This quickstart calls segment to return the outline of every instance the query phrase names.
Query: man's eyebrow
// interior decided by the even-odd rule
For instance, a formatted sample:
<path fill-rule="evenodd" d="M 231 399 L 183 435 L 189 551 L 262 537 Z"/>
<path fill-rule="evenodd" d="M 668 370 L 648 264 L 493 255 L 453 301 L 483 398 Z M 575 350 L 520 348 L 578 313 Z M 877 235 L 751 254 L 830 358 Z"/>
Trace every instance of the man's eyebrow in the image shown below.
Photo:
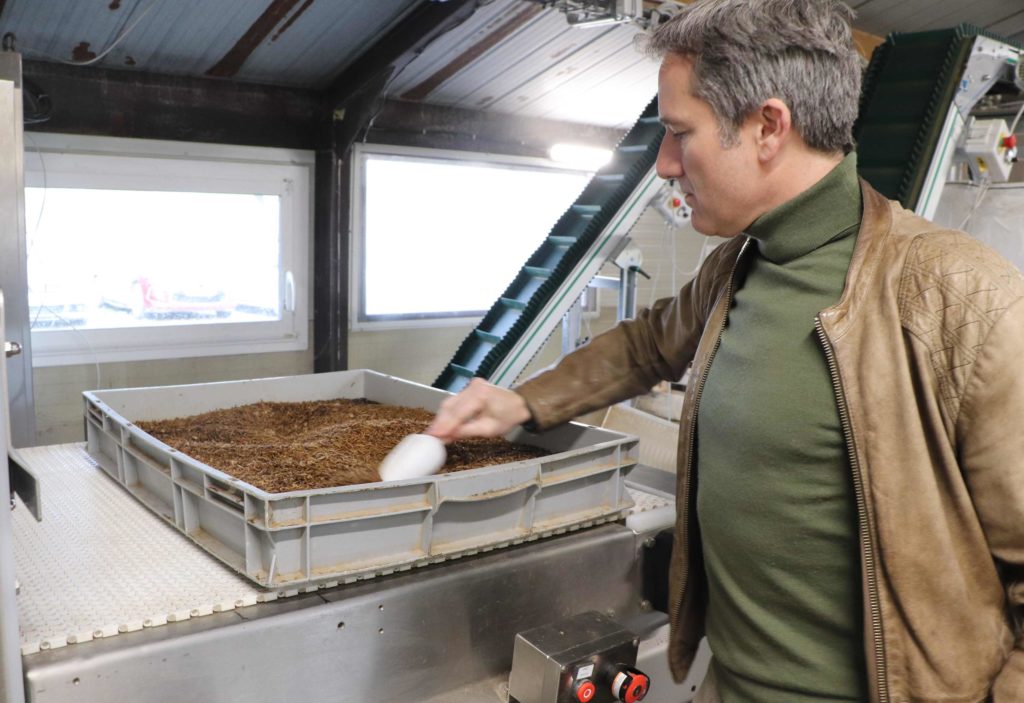
<path fill-rule="evenodd" d="M 683 130 L 678 121 L 669 118 L 659 117 L 659 121 L 668 132 L 672 134 L 676 134 Z"/>
<path fill-rule="evenodd" d="M 663 116 L 659 116 L 658 121 L 664 126 L 669 129 L 678 128 L 686 123 L 680 118 L 676 118 Z"/>

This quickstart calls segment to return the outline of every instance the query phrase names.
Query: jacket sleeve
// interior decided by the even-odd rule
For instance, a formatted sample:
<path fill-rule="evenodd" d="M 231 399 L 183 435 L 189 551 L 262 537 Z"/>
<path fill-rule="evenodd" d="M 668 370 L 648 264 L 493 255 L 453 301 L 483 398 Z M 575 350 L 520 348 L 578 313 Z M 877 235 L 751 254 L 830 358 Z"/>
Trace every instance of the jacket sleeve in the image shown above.
<path fill-rule="evenodd" d="M 695 278 L 682 288 L 677 296 L 659 300 L 651 307 L 640 312 L 636 319 L 624 321 L 564 358 L 552 369 L 514 388 L 525 400 L 532 414 L 531 424 L 538 430 L 548 429 L 580 415 L 644 393 L 661 380 L 676 381 L 682 376 L 694 355 L 711 308 L 730 272 L 736 249 L 731 242 L 717 247 L 707 259 Z"/>
<path fill-rule="evenodd" d="M 1014 644 L 992 690 L 992 700 L 996 703 L 1024 702 L 1024 638 L 1020 629 L 1024 615 L 1024 375 L 1017 364 L 1024 354 L 1024 298 L 1010 304 L 991 329 L 975 360 L 971 378 L 964 392 L 957 424 L 957 443 L 961 463 L 974 506 L 1006 588 L 1008 605 L 1014 625 Z"/>

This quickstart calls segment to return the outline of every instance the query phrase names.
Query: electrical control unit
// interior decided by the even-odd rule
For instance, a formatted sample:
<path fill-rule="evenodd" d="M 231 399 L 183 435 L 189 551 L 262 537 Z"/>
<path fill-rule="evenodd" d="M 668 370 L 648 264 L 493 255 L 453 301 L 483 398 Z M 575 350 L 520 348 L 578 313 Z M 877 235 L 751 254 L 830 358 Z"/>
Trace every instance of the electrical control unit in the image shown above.
<path fill-rule="evenodd" d="M 595 611 L 588 611 L 566 619 L 519 633 L 515 639 L 512 668 L 509 680 L 509 701 L 517 703 L 635 703 L 645 698 L 650 688 L 649 678 L 635 668 L 639 638 L 607 617 Z"/>
<path fill-rule="evenodd" d="M 992 182 L 1005 182 L 1009 180 L 1011 168 L 1017 157 L 1016 136 L 1011 134 L 1006 121 L 1001 119 L 971 119 L 961 149 L 957 151 L 956 160 L 966 162 L 971 172 L 972 179 L 976 181 L 988 180 Z"/>

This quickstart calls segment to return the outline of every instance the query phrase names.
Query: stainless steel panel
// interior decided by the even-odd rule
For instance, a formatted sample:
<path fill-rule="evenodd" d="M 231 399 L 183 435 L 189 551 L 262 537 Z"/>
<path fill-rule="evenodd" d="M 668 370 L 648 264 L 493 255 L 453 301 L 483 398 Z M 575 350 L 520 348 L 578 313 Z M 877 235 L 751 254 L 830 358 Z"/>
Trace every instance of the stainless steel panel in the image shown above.
<path fill-rule="evenodd" d="M 661 620 L 657 628 L 641 639 L 636 667 L 651 677 L 652 687 L 644 699 L 644 703 L 686 703 L 692 700 L 705 676 L 710 662 L 710 652 L 706 640 L 702 640 L 687 678 L 680 685 L 673 682 L 668 666 L 668 631 L 667 616 L 661 613 Z M 425 700 L 421 699 L 416 703 L 508 703 L 509 688 L 507 675 L 499 675 L 455 689 Z"/>
<path fill-rule="evenodd" d="M 588 611 L 520 633 L 516 637 L 513 656 L 513 665 L 508 682 L 510 699 L 520 703 L 573 703 L 587 692 L 580 687 L 588 687 L 591 703 L 613 703 L 619 699 L 611 695 L 614 679 L 636 664 L 639 637 L 614 620 L 594 611 Z M 642 678 L 643 694 L 648 690 L 646 679 Z"/>
<path fill-rule="evenodd" d="M 13 549 L 13 532 L 11 524 L 9 482 L 7 461 L 2 461 L 0 471 L 0 700 L 11 703 L 17 703 L 24 699 L 15 581 L 16 577 Z M 7 447 L 6 408 L 0 402 L 0 447 Z M 4 305 L 2 292 L 0 292 L 0 338 L 4 335 Z"/>
<path fill-rule="evenodd" d="M 7 359 L 8 396 L 10 417 L 8 442 L 3 445 L 4 453 L 9 445 L 20 447 L 35 446 L 35 423 L 27 271 L 27 251 L 25 233 L 23 175 L 23 123 L 20 55 L 13 52 L 0 52 L 0 288 L 5 294 L 6 341 L 19 343 L 22 352 Z"/>
<path fill-rule="evenodd" d="M 10 474 L 10 486 L 21 500 L 24 507 L 28 509 L 38 522 L 42 520 L 42 504 L 39 478 L 21 457 L 20 452 L 12 447 L 8 455 L 8 467 Z"/>
<path fill-rule="evenodd" d="M 28 701 L 85 703 L 129 700 L 143 703 L 301 701 L 421 701 L 490 677 L 508 675 L 515 633 L 583 611 L 596 609 L 620 620 L 636 615 L 640 610 L 636 535 L 620 525 L 608 525 L 540 542 L 301 597 L 240 609 L 226 614 L 179 623 L 31 655 L 25 658 Z"/>

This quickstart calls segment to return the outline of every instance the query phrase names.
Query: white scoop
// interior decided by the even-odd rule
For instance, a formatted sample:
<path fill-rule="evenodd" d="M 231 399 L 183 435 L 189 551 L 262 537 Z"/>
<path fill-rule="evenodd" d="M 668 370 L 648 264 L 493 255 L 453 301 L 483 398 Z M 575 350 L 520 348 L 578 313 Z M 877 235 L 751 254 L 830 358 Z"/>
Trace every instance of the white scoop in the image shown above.
<path fill-rule="evenodd" d="M 394 481 L 422 477 L 436 473 L 444 464 L 446 459 L 446 451 L 444 443 L 434 436 L 422 434 L 413 434 L 405 437 L 394 447 L 381 463 L 378 470 L 382 481 Z"/>

